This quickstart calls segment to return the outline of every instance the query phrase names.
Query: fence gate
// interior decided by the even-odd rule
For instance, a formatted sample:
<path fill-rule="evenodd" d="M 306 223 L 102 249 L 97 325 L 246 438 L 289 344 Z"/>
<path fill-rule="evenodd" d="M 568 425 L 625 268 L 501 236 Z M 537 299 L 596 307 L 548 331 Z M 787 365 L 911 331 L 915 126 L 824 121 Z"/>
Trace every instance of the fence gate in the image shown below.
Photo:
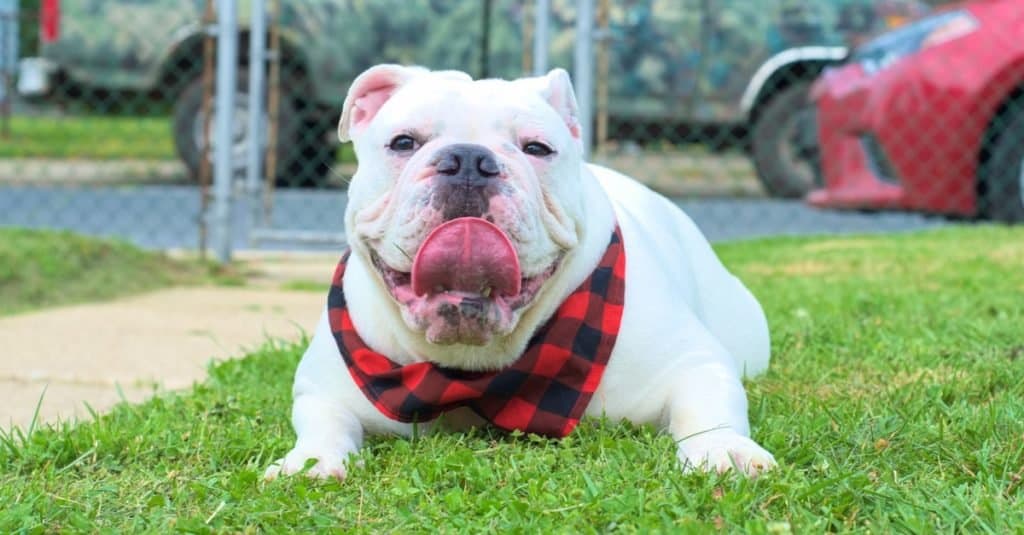
<path fill-rule="evenodd" d="M 248 31 L 239 31 L 236 0 L 217 0 L 216 29 L 208 33 L 216 36 L 216 74 L 210 57 L 213 53 L 213 45 L 207 43 L 204 80 L 216 80 L 216 91 L 207 90 L 204 116 L 213 118 L 211 143 L 204 145 L 213 152 L 212 183 L 208 166 L 199 170 L 205 218 L 201 234 L 204 246 L 207 226 L 218 261 L 228 262 L 232 247 L 259 248 L 337 248 L 345 243 L 342 219 L 345 201 L 344 188 L 330 188 L 326 186 L 343 184 L 347 179 L 335 160 L 337 142 L 326 138 L 333 129 L 334 117 L 317 117 L 310 122 L 311 110 L 295 108 L 297 96 L 287 83 L 296 77 L 283 60 L 280 32 L 280 0 L 251 2 Z M 213 183 L 212 196 L 206 185 Z"/>
<path fill-rule="evenodd" d="M 295 80 L 303 78 L 304 72 L 289 62 L 282 41 L 281 0 L 253 1 L 248 16 L 248 30 L 239 27 L 235 0 L 217 0 L 216 20 L 208 8 L 209 36 L 207 40 L 204 78 L 208 83 L 206 115 L 214 111 L 211 142 L 213 167 L 199 170 L 205 216 L 201 235 L 204 245 L 207 225 L 218 260 L 229 261 L 231 247 L 271 248 L 337 249 L 345 243 L 343 217 L 346 200 L 345 186 L 355 170 L 354 158 L 348 148 L 339 146 L 335 133 L 339 109 L 303 108 L 296 97 L 309 87 L 295 88 Z M 549 19 L 551 10 L 548 0 L 522 3 L 532 7 L 522 23 L 531 30 L 520 45 L 523 70 L 536 72 L 548 66 Z M 487 76 L 492 67 L 488 60 L 489 25 L 500 22 L 490 7 L 494 0 L 487 0 L 467 17 L 480 23 L 479 42 L 472 38 L 481 58 L 477 77 Z M 309 22 L 321 15 L 312 4 L 289 3 L 289 29 L 293 23 L 319 35 L 330 34 L 330 29 Z M 218 61 L 215 70 L 211 56 L 242 59 Z M 371 52 L 373 62 L 386 61 L 376 50 Z M 234 86 L 246 91 L 219 91 Z M 218 91 L 212 91 L 214 77 Z M 592 0 L 580 1 L 582 7 Z"/>

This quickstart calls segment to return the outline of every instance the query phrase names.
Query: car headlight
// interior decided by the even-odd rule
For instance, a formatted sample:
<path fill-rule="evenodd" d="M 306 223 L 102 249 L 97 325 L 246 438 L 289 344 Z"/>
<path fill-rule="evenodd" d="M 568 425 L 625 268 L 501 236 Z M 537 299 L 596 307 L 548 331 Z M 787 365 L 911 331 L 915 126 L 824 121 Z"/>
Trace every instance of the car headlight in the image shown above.
<path fill-rule="evenodd" d="M 899 60 L 926 48 L 950 41 L 969 34 L 976 30 L 979 24 L 976 18 L 966 10 L 955 10 L 927 17 L 884 34 L 866 43 L 853 52 L 851 59 L 860 63 L 866 72 L 872 74 L 883 70 Z"/>

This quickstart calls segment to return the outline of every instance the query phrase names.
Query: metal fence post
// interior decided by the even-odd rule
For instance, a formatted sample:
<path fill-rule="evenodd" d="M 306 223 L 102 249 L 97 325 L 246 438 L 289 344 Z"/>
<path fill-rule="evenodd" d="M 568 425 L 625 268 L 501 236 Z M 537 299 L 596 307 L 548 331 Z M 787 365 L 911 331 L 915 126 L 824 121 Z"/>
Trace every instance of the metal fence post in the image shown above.
<path fill-rule="evenodd" d="M 211 194 L 210 189 L 212 182 L 212 162 L 210 156 L 210 144 L 212 137 L 210 129 L 212 122 L 211 116 L 214 85 L 214 64 L 216 41 L 216 12 L 214 6 L 215 0 L 205 0 L 202 21 L 203 34 L 202 41 L 202 70 L 201 74 L 202 96 L 200 118 L 202 122 L 202 137 L 199 155 L 198 178 L 200 193 L 200 201 L 198 246 L 201 259 L 206 260 L 209 234 L 209 223 L 208 218 Z"/>
<path fill-rule="evenodd" d="M 277 160 L 279 143 L 278 138 L 278 133 L 281 90 L 281 67 L 282 61 L 280 31 L 280 21 L 281 9 L 280 0 L 271 0 L 268 28 L 269 46 L 267 53 L 269 63 L 267 75 L 267 102 L 268 118 L 266 143 L 267 147 L 264 164 L 264 170 L 262 194 L 262 208 L 260 221 L 261 225 L 269 224 L 271 217 L 272 204 L 278 165 Z"/>
<path fill-rule="evenodd" d="M 18 39 L 18 2 L 14 0 L 0 0 L 0 136 L 10 137 L 10 127 L 11 103 L 14 97 L 12 93 L 13 83 L 13 76 L 19 56 L 18 49 L 19 44 Z"/>
<path fill-rule="evenodd" d="M 490 49 L 493 0 L 483 0 L 483 5 L 481 25 L 480 52 L 481 52 L 480 63 L 480 73 L 479 78 L 483 79 L 490 78 Z"/>
<path fill-rule="evenodd" d="M 534 13 L 535 21 L 534 27 L 533 52 L 533 75 L 544 75 L 548 69 L 549 24 L 550 14 L 550 4 L 549 0 L 536 0 Z"/>
<path fill-rule="evenodd" d="M 249 140 L 246 182 L 248 194 L 255 200 L 261 186 L 261 165 L 263 157 L 264 105 L 266 42 L 266 9 L 265 0 L 253 0 L 251 10 L 250 44 L 249 59 L 248 108 L 249 114 L 247 127 Z"/>
<path fill-rule="evenodd" d="M 238 30 L 237 23 L 237 0 L 218 0 L 217 63 L 216 81 L 214 147 L 215 151 L 214 174 L 214 199 L 212 229 L 214 233 L 213 245 L 217 261 L 221 263 L 230 262 L 232 236 L 231 213 L 233 171 L 232 158 L 232 127 L 235 104 L 238 56 L 237 51 Z"/>
<path fill-rule="evenodd" d="M 251 5 L 250 39 L 248 83 L 248 120 L 247 128 L 249 143 L 247 154 L 246 175 L 246 203 L 250 217 L 249 224 L 250 230 L 261 221 L 263 212 L 260 201 L 261 184 L 263 184 L 262 165 L 265 158 L 265 117 L 263 112 L 265 108 L 266 80 L 266 62 L 267 50 L 266 45 L 267 13 L 265 0 L 252 0 Z"/>
<path fill-rule="evenodd" d="M 574 71 L 573 77 L 579 112 L 579 118 L 583 139 L 583 156 L 588 158 L 591 153 L 593 119 L 593 87 L 594 55 L 593 50 L 594 38 L 594 9 L 593 0 L 577 0 L 577 10 L 575 42 Z"/>
<path fill-rule="evenodd" d="M 597 48 L 595 54 L 596 59 L 595 106 L 596 118 L 594 122 L 596 134 L 593 138 L 596 145 L 593 150 L 599 155 L 604 149 L 608 139 L 608 89 L 610 62 L 610 34 L 609 30 L 610 0 L 598 0 L 597 19 L 597 31 L 594 37 Z"/>

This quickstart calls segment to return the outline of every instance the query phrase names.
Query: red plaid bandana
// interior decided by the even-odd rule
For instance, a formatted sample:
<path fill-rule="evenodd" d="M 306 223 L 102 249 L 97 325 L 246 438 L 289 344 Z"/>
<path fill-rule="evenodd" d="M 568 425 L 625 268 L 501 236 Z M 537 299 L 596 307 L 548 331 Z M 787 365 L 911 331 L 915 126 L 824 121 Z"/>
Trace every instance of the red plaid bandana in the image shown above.
<path fill-rule="evenodd" d="M 567 435 L 576 427 L 600 381 L 613 349 L 622 318 L 625 288 L 625 258 L 620 230 L 616 226 L 606 251 L 597 268 L 562 304 L 551 319 L 535 333 L 522 356 L 507 368 L 489 372 L 472 372 L 442 367 L 426 361 L 403 366 L 368 348 L 356 332 L 346 305 L 342 284 L 348 253 L 344 255 L 336 270 L 328 298 L 329 323 L 343 358 L 355 382 L 381 413 L 392 419 L 409 423 L 433 420 L 442 413 L 461 407 L 468 407 L 491 424 L 506 431 L 516 430 L 559 438 Z"/>

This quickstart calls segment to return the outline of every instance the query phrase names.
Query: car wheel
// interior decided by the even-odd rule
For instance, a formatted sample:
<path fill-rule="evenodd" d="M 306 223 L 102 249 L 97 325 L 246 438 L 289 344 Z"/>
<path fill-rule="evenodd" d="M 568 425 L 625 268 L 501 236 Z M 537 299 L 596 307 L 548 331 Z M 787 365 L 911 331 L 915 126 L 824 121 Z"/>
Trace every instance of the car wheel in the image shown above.
<path fill-rule="evenodd" d="M 980 176 L 983 186 L 980 202 L 980 213 L 989 219 L 1006 222 L 1024 222 L 1024 100 L 1019 99 L 1011 104 L 1010 108 L 999 120 L 1002 124 L 988 147 L 988 157 L 981 170 Z"/>
<path fill-rule="evenodd" d="M 279 185 L 322 185 L 331 169 L 324 163 L 327 158 L 332 158 L 336 147 L 328 141 L 324 135 L 312 135 L 301 115 L 301 109 L 295 99 L 295 92 L 283 84 L 280 95 L 277 151 L 275 181 Z M 173 128 L 176 151 L 189 170 L 192 177 L 198 177 L 203 140 L 202 99 L 202 79 L 198 78 L 188 84 L 180 94 L 174 105 Z M 238 88 L 236 93 L 232 143 L 233 163 L 236 177 L 244 175 L 248 149 L 253 134 L 248 131 L 248 70 L 240 69 L 237 75 Z M 265 134 L 259 139 L 264 145 L 267 141 Z M 212 163 L 213 153 L 212 142 L 209 154 Z"/>
<path fill-rule="evenodd" d="M 814 108 L 808 101 L 808 94 L 811 81 L 797 81 L 777 92 L 764 104 L 751 131 L 751 151 L 756 173 L 767 193 L 775 197 L 793 198 L 802 197 L 823 183 L 818 162 L 817 138 Z"/>

